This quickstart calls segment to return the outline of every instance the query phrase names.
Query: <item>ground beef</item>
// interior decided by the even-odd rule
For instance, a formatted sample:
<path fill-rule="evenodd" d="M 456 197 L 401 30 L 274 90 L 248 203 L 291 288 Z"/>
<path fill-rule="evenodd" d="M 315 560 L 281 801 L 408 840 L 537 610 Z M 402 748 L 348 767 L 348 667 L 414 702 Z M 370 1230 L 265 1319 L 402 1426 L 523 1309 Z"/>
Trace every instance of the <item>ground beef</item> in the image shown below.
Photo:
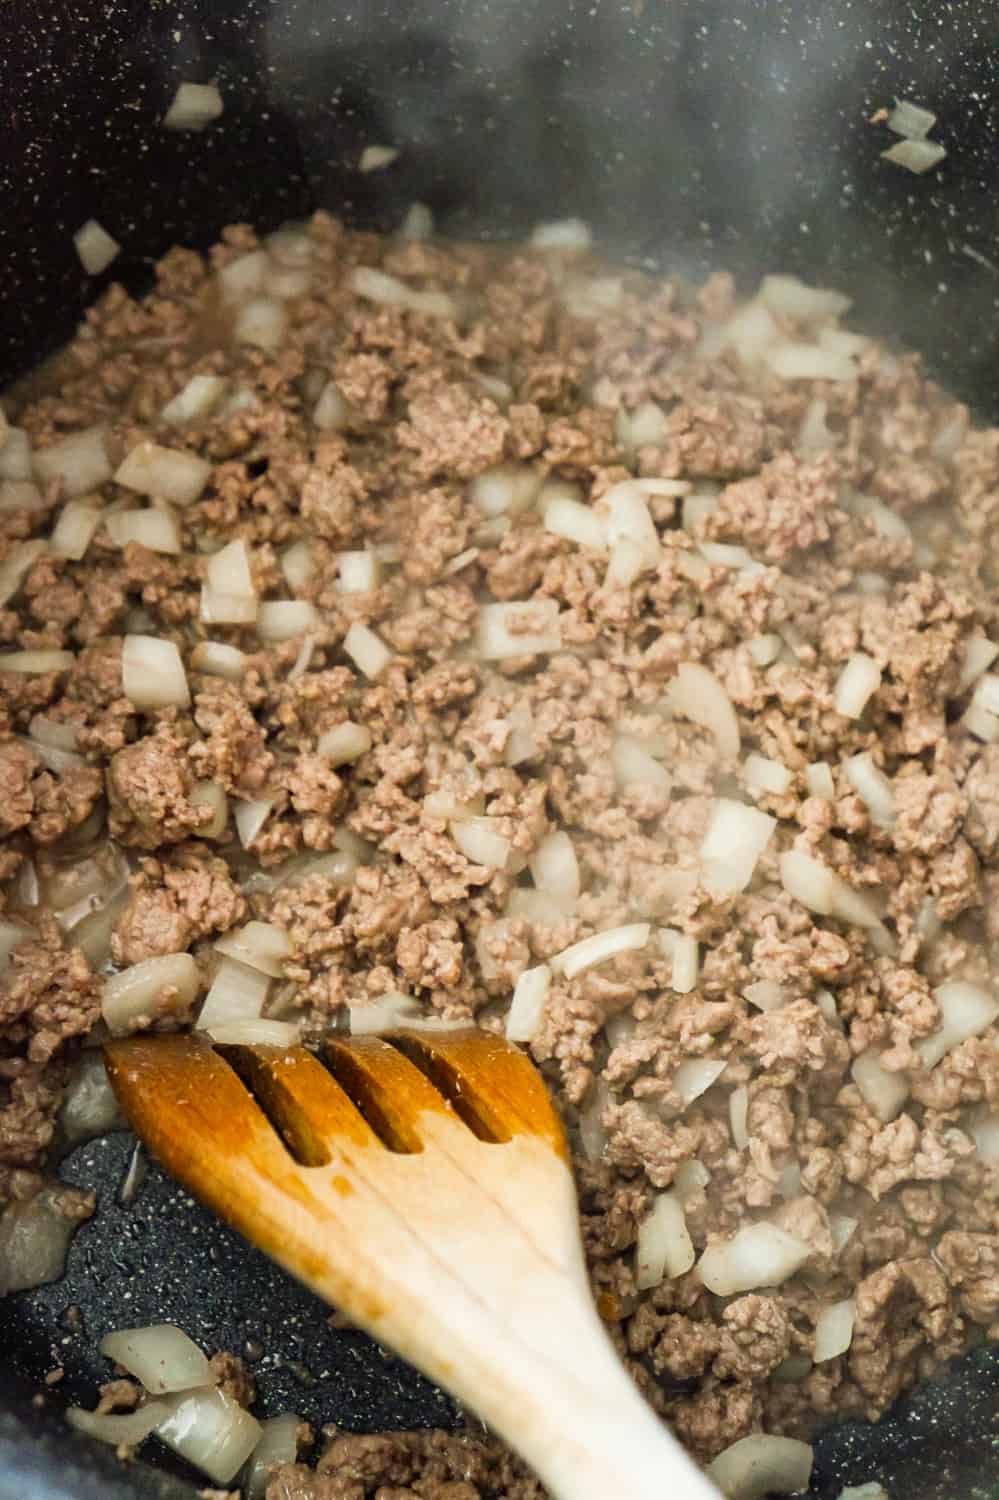
<path fill-rule="evenodd" d="M 200 456 L 210 467 L 202 496 L 176 512 L 181 554 L 115 548 L 100 527 L 81 561 L 40 554 L 0 615 L 4 649 L 65 649 L 68 671 L 3 674 L 0 714 L 0 874 L 5 962 L 0 975 L 0 1203 L 37 1194 L 74 1050 L 99 1017 L 101 970 L 193 948 L 208 987 L 214 938 L 251 918 L 276 923 L 292 944 L 266 1013 L 300 1020 L 309 1038 L 397 992 L 427 1013 L 500 1030 L 519 974 L 605 927 L 650 922 L 647 945 L 552 986 L 530 1049 L 567 1123 L 580 1189 L 582 1235 L 600 1310 L 641 1391 L 701 1460 L 757 1428 L 800 1435 L 838 1414 L 874 1414 L 981 1329 L 999 1334 L 998 1168 L 975 1140 L 999 1109 L 999 1030 L 991 1024 L 927 1068 L 921 1044 L 941 1027 L 944 980 L 994 988 L 999 891 L 999 718 L 981 717 L 965 667 L 999 631 L 990 550 L 999 484 L 999 433 L 981 431 L 926 378 L 917 359 L 863 346 L 852 380 L 782 383 L 725 331 L 737 306 L 732 278 L 715 276 L 699 293 L 632 270 L 606 272 L 595 259 L 354 235 L 322 213 L 305 228 L 308 290 L 286 298 L 287 336 L 275 353 L 231 340 L 214 270 L 259 246 L 251 229 L 236 225 L 209 256 L 168 255 L 147 301 L 110 289 L 45 381 L 4 398 L 4 413 L 39 450 L 80 427 L 102 425 L 112 466 L 147 439 Z M 295 1463 L 273 1477 L 269 1500 L 528 1500 L 542 1491 L 500 1444 L 467 1435 L 337 1436 L 314 1471 Z M 808 1246 L 807 1266 L 784 1283 L 723 1300 L 706 1292 L 697 1271 L 638 1290 L 635 1241 L 658 1192 L 680 1196 L 695 1254 L 763 1218 Z M 200 619 L 206 556 L 230 539 L 244 541 L 259 598 L 307 600 L 314 612 L 305 637 L 266 642 L 251 623 L 213 626 Z M 756 803 L 775 824 L 749 886 L 720 899 L 705 880 L 699 853 L 718 795 Z M 142 710 L 122 692 L 123 639 L 136 632 L 175 644 L 186 671 L 190 702 Z M 814 914 L 782 889 L 781 854 L 805 851 L 872 904 L 864 924 Z M 740 753 L 720 758 L 710 729 L 669 704 L 681 664 L 706 668 L 732 700 Z M 563 650 L 483 660 L 476 650 L 486 602 L 516 605 L 522 631 L 557 609 Z M 644 502 L 658 542 L 647 557 L 596 545 L 616 484 L 650 479 Z M 355 265 L 377 266 L 431 297 L 421 309 L 380 306 L 351 290 Z M 812 1367 L 816 1323 L 824 1306 L 849 1297 L 857 1308 L 850 1351 Z M 875 661 L 881 681 L 858 719 L 837 712 L 837 681 L 857 652 Z M 185 425 L 164 422 L 162 407 L 204 372 L 227 382 L 218 406 Z M 0 551 L 48 532 L 63 498 L 56 484 L 39 511 L 0 514 Z M 881 1119 L 853 1070 L 869 1052 L 906 1090 L 901 1107 Z M 576 861 L 567 891 L 546 886 L 545 839 L 567 835 Z M 869 807 L 849 762 L 864 754 L 889 782 L 890 805 Z M 250 1402 L 253 1382 L 233 1355 L 212 1362 L 223 1388 Z M 333 765 L 325 737 L 349 721 L 362 731 L 356 758 Z M 390 660 L 370 677 L 353 649 L 361 626 L 379 636 Z M 676 933 L 697 943 L 696 973 L 674 989 Z M 502 841 L 470 858 L 465 820 Z M 242 653 L 219 665 L 195 650 L 209 640 Z M 780 336 L 808 343 L 817 329 L 780 319 Z M 750 752 L 777 763 L 751 792 Z M 108 505 L 128 493 L 109 480 L 95 498 Z M 710 1084 L 690 1098 L 700 1064 L 714 1065 Z"/>
<path fill-rule="evenodd" d="M 244 1407 L 250 1407 L 256 1399 L 256 1382 L 252 1372 L 240 1357 L 229 1352 L 219 1351 L 211 1357 L 209 1364 L 212 1376 L 221 1391 Z"/>

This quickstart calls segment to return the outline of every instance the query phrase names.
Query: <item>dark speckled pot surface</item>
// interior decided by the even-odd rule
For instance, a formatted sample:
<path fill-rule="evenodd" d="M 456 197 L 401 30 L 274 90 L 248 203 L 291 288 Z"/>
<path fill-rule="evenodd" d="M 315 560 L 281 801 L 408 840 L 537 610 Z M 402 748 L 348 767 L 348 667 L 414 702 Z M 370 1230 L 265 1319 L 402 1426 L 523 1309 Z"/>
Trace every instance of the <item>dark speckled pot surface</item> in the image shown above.
<path fill-rule="evenodd" d="M 365 226 L 392 228 L 415 198 L 431 205 L 444 234 L 515 238 L 540 218 L 583 216 L 610 252 L 644 264 L 694 272 L 728 266 L 748 282 L 762 270 L 785 269 L 855 296 L 854 320 L 921 350 L 937 376 L 989 418 L 998 419 L 999 199 L 999 8 L 976 0 L 530 0 L 77 0 L 5 0 L 0 58 L 0 385 L 61 343 L 109 279 L 83 276 L 70 236 L 94 216 L 125 246 L 112 274 L 137 292 L 150 282 L 152 263 L 174 242 L 204 247 L 232 220 L 269 228 L 321 205 Z M 288 1410 L 351 1430 L 452 1424 L 461 1418 L 446 1397 L 360 1334 L 331 1331 L 323 1308 L 153 1169 L 131 1207 L 116 1201 L 132 1141 L 119 1134 L 80 1148 L 61 1167 L 64 1177 L 98 1191 L 101 1210 L 77 1236 L 63 1283 L 1 1302 L 0 1500 L 173 1500 L 193 1494 L 191 1472 L 130 1465 L 67 1434 L 58 1410 L 64 1398 L 90 1400 L 108 1371 L 95 1346 L 109 1327 L 176 1320 L 207 1346 L 257 1350 L 262 1411 Z M 843 1485 L 881 1478 L 894 1500 L 987 1500 L 999 1490 L 999 1353 L 984 1347 L 914 1396 L 875 1429 L 849 1423 L 819 1440 L 814 1495 L 834 1498 Z M 922 178 L 882 162 L 879 153 L 892 139 L 868 117 L 898 96 L 935 108 L 946 162 Z M 217 79 L 225 100 L 224 119 L 202 134 L 167 134 L 158 125 L 179 81 Z M 352 164 L 371 141 L 402 148 L 391 168 L 362 178 Z M 29 1396 L 56 1365 L 66 1374 L 39 1410 Z"/>

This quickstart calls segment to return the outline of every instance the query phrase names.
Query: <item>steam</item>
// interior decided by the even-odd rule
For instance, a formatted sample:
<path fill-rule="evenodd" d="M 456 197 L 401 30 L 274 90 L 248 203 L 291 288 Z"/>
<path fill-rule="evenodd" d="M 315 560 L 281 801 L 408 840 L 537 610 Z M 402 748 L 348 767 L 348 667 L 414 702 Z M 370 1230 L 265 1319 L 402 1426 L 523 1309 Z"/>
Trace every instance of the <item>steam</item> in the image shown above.
<path fill-rule="evenodd" d="M 595 5 L 535 0 L 516 6 L 465 0 L 414 0 L 402 6 L 333 7 L 325 0 L 289 0 L 271 11 L 262 39 L 273 104 L 294 118 L 314 199 L 357 223 L 395 229 L 412 200 L 430 203 L 445 233 L 507 238 L 523 236 L 538 220 L 575 215 L 588 221 L 608 254 L 699 278 L 711 269 L 730 268 L 749 286 L 763 271 L 784 270 L 855 295 L 855 322 L 943 358 L 942 375 L 987 405 L 996 381 L 985 336 L 997 293 L 992 211 L 984 207 L 951 142 L 956 129 L 980 131 L 983 163 L 992 137 L 982 85 L 991 45 L 983 18 L 952 11 L 929 45 L 908 7 L 889 17 L 843 3 L 748 9 L 725 0 L 670 4 L 641 0 Z M 898 98 L 914 100 L 939 114 L 938 134 L 950 152 L 946 164 L 916 181 L 879 157 L 892 138 L 869 117 Z M 372 144 L 398 147 L 401 155 L 387 170 L 361 177 L 355 167 L 363 148 Z"/>

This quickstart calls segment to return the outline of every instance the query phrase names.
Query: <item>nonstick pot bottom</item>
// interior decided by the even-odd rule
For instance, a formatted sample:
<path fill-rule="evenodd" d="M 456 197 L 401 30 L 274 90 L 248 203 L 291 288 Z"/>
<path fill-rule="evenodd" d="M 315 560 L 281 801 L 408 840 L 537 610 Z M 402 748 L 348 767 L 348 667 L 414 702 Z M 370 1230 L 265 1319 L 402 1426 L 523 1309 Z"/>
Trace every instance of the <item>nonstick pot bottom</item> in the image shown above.
<path fill-rule="evenodd" d="M 0 1338 L 11 1377 L 29 1392 L 44 1391 L 49 1413 L 70 1402 L 94 1406 L 99 1386 L 112 1372 L 97 1350 L 100 1339 L 111 1329 L 160 1322 L 176 1322 L 210 1353 L 222 1349 L 239 1354 L 252 1366 L 258 1385 L 258 1412 L 265 1416 L 292 1409 L 317 1429 L 369 1432 L 478 1424 L 443 1392 L 358 1330 L 330 1326 L 329 1309 L 188 1196 L 153 1162 L 134 1200 L 124 1206 L 119 1197 L 136 1142 L 129 1132 L 119 1132 L 81 1145 L 65 1159 L 59 1172 L 64 1180 L 97 1193 L 96 1215 L 75 1236 L 63 1281 L 0 1300 Z M 844 1486 L 880 1480 L 893 1500 L 987 1500 L 999 1495 L 999 1345 L 985 1345 L 900 1401 L 879 1424 L 843 1423 L 817 1437 L 813 1500 L 836 1500 Z M 154 1494 L 160 1485 L 142 1463 L 122 1468 L 123 1494 Z M 203 1488 L 194 1472 L 150 1441 L 142 1457 Z M 0 1428 L 0 1500 L 6 1500 L 4 1483 L 21 1484 L 20 1497 L 39 1494 L 3 1464 L 8 1435 Z M 56 1464 L 62 1465 L 58 1429 L 45 1422 L 43 1430 Z M 62 1377 L 48 1387 L 45 1379 L 61 1369 Z M 43 1441 L 38 1460 L 44 1465 L 47 1446 Z"/>

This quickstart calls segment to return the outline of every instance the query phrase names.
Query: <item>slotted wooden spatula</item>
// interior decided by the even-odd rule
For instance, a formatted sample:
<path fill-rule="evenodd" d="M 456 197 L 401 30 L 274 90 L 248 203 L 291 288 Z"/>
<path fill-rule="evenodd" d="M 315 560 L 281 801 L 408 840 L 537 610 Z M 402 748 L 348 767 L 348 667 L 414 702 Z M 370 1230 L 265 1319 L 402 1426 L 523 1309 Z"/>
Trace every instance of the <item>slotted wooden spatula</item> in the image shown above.
<path fill-rule="evenodd" d="M 479 1032 L 398 1032 L 387 1038 L 330 1040 L 319 1058 L 303 1047 L 213 1044 L 202 1036 L 140 1037 L 110 1042 L 105 1053 L 109 1077 L 128 1120 L 151 1150 L 186 1187 L 297 1277 L 464 1402 L 521 1453 L 559 1500 L 713 1500 L 718 1494 L 643 1401 L 619 1361 L 592 1303 L 580 1244 L 575 1194 L 563 1132 L 536 1068 L 515 1047 Z"/>

